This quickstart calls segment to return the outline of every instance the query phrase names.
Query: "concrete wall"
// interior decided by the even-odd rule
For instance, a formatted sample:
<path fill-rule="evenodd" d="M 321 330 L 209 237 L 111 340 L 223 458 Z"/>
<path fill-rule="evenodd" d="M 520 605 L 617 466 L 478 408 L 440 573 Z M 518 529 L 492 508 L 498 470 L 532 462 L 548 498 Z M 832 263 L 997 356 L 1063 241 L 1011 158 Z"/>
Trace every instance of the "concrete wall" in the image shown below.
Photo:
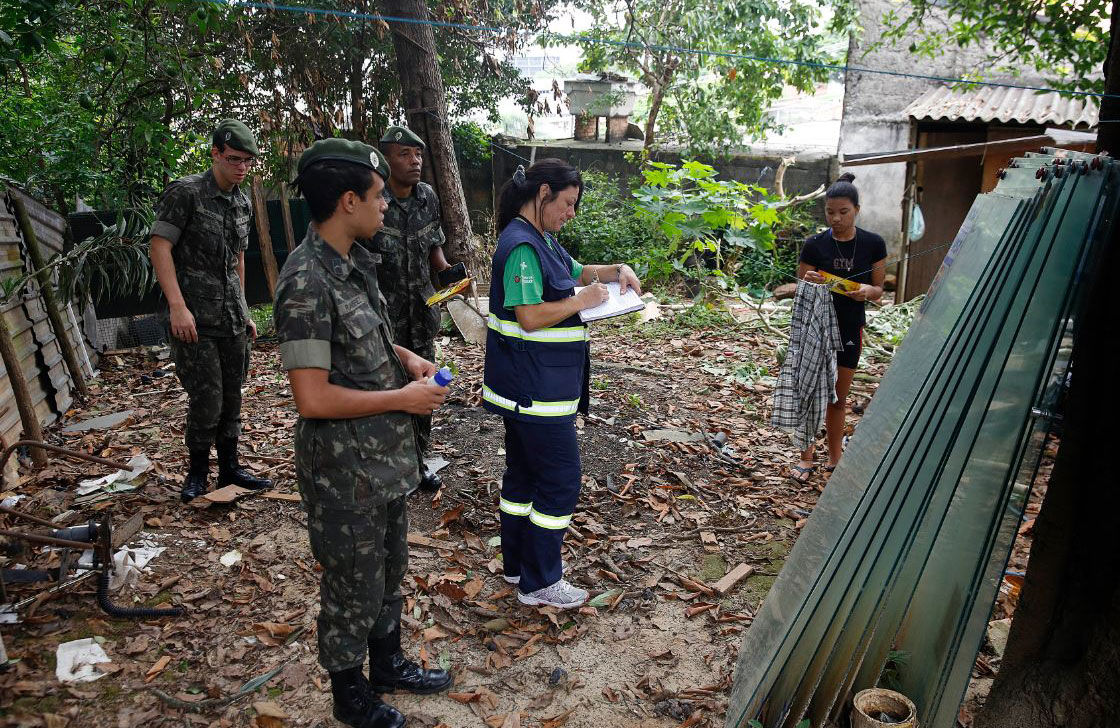
<path fill-rule="evenodd" d="M 641 141 L 615 143 L 556 140 L 535 142 L 518 141 L 506 144 L 504 152 L 496 143 L 490 165 L 485 168 L 462 166 L 461 173 L 475 233 L 486 234 L 483 224 L 494 214 L 496 197 L 501 188 L 511 177 L 519 164 L 529 167 L 531 160 L 553 157 L 562 159 L 582 170 L 599 170 L 619 180 L 619 195 L 629 195 L 631 187 L 641 176 L 641 164 L 636 160 L 641 148 Z M 733 179 L 773 189 L 774 175 L 782 159 L 780 154 L 743 152 L 725 159 L 701 160 L 714 166 L 722 179 Z M 836 155 L 813 151 L 798 153 L 796 162 L 786 169 L 784 181 L 785 192 L 790 195 L 811 192 L 835 177 Z M 680 154 L 672 151 L 661 151 L 654 160 L 678 165 L 681 160 Z"/>
<path fill-rule="evenodd" d="M 839 151 L 841 155 L 900 150 L 910 147 L 910 121 L 903 109 L 925 92 L 937 86 L 940 82 L 848 70 L 845 81 L 845 93 Z M 868 50 L 881 36 L 881 18 L 890 9 L 901 9 L 895 0 L 857 0 L 863 32 L 850 40 L 849 66 L 948 77 L 960 77 L 986 67 L 987 48 L 978 45 L 964 49 L 948 44 L 936 59 L 914 56 L 907 51 L 908 40 Z M 878 233 L 887 241 L 890 257 L 897 256 L 902 239 L 902 218 L 906 167 L 904 163 L 852 167 L 861 196 L 860 226 Z M 947 26 L 945 15 L 935 15 L 925 24 L 928 30 Z M 1012 82 L 1030 84 L 1042 82 L 1039 77 L 1026 73 Z M 984 73 L 985 80 L 1012 80 L 1005 77 Z"/>

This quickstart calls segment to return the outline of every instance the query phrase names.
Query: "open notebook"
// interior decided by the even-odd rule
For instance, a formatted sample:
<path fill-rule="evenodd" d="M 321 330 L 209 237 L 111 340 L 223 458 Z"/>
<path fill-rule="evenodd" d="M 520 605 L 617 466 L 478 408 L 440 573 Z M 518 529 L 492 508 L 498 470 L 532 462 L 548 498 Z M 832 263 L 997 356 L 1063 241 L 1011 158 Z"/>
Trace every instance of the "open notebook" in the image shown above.
<path fill-rule="evenodd" d="M 609 292 L 609 299 L 598 306 L 580 311 L 580 317 L 583 322 L 588 322 L 626 314 L 642 310 L 645 304 L 633 289 L 628 289 L 625 294 L 620 294 L 620 286 L 618 282 L 610 282 L 605 284 Z M 575 292 L 579 293 L 583 287 L 576 287 Z"/>

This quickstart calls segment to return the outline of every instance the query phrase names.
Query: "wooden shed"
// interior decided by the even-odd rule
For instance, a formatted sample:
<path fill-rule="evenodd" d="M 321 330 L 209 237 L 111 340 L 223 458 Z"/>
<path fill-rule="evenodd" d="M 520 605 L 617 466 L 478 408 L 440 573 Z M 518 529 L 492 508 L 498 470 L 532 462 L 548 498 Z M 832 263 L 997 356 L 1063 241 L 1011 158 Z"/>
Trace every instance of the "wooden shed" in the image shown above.
<path fill-rule="evenodd" d="M 1094 149 L 1098 110 L 1096 99 L 1085 97 L 1066 98 L 1057 93 L 1039 93 L 1021 88 L 985 87 L 964 90 L 941 86 L 924 93 L 904 110 L 911 123 L 910 148 L 905 150 L 845 155 L 840 167 L 906 162 L 906 189 L 903 197 L 901 261 L 899 266 L 897 300 L 907 300 L 927 291 L 977 194 L 990 192 L 998 181 L 998 173 L 1014 157 L 1046 146 L 1088 151 Z M 921 208 L 925 230 L 920 239 L 911 239 L 910 220 L 915 203 Z"/>

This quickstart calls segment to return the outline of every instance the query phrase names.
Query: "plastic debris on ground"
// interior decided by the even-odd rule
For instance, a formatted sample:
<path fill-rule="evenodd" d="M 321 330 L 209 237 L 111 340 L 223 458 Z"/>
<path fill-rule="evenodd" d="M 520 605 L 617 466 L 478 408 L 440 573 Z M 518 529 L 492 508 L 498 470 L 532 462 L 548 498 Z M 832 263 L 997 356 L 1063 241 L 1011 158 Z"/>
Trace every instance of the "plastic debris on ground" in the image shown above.
<path fill-rule="evenodd" d="M 133 482 L 152 467 L 152 463 L 145 454 L 139 454 L 131 458 L 128 463 L 130 470 L 118 470 L 114 473 L 98 478 L 84 480 L 80 482 L 75 492 L 79 496 L 85 496 L 100 490 L 110 493 L 132 490 L 139 486 Z"/>
<path fill-rule="evenodd" d="M 95 668 L 95 664 L 112 662 L 95 638 L 86 638 L 64 643 L 59 645 L 56 652 L 56 675 L 60 682 L 90 682 L 103 677 L 105 673 L 101 673 Z"/>

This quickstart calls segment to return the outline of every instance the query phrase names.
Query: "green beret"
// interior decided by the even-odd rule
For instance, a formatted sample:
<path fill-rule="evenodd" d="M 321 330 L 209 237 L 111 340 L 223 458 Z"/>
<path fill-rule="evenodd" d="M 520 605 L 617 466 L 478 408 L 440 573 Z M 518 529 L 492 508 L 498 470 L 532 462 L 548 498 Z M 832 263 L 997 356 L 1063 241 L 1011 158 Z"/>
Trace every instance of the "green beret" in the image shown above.
<path fill-rule="evenodd" d="M 399 126 L 393 126 L 387 129 L 379 143 L 394 143 L 406 146 L 419 146 L 422 150 L 427 148 L 424 141 L 407 127 Z"/>
<path fill-rule="evenodd" d="M 301 173 L 310 165 L 316 162 L 327 160 L 347 162 L 363 166 L 375 171 L 387 181 L 390 175 L 388 163 L 382 153 L 374 147 L 361 142 L 338 138 L 330 138 L 316 141 L 303 152 L 298 163 L 297 172 Z"/>
<path fill-rule="evenodd" d="M 246 125 L 239 121 L 232 119 L 227 119 L 219 122 L 214 133 L 214 141 L 255 156 L 260 155 L 253 135 Z"/>

